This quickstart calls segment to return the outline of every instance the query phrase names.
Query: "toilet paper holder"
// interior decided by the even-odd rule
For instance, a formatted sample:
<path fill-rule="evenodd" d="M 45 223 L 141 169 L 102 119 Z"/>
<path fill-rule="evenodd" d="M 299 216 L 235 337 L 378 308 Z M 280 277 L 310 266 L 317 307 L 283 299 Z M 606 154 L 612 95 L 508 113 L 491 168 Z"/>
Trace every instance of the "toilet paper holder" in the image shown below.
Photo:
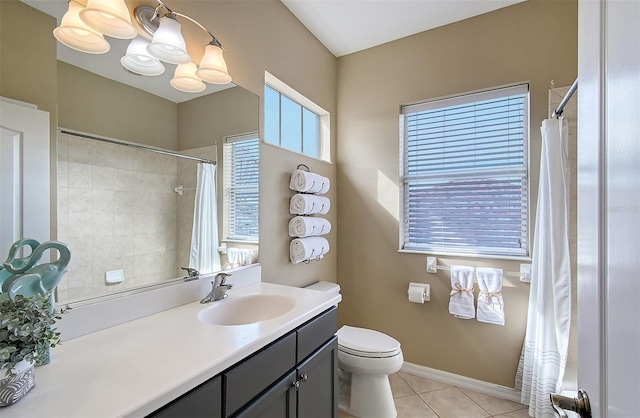
<path fill-rule="evenodd" d="M 422 291 L 422 295 L 424 299 L 424 301 L 429 301 L 430 299 L 430 285 L 428 284 L 422 283 L 410 282 L 409 285 L 407 293 L 410 294 L 413 288 L 414 289 L 418 289 Z"/>

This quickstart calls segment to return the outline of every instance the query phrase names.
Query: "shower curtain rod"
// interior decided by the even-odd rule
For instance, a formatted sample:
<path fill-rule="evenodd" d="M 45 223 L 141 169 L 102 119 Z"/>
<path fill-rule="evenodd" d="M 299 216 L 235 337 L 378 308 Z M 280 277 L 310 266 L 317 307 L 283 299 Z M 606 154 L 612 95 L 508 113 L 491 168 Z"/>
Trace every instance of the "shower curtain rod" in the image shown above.
<path fill-rule="evenodd" d="M 552 118 L 556 118 L 562 115 L 564 108 L 573 95 L 577 89 L 578 85 L 578 79 L 576 79 L 556 109 L 552 114 Z"/>
<path fill-rule="evenodd" d="M 209 160 L 190 156 L 155 148 L 120 141 L 111 139 L 104 138 L 60 128 L 57 130 L 60 133 L 71 135 L 87 139 L 95 140 L 108 143 L 125 146 L 138 149 L 154 152 L 175 157 L 187 159 L 210 164 L 216 165 L 216 161 Z"/>

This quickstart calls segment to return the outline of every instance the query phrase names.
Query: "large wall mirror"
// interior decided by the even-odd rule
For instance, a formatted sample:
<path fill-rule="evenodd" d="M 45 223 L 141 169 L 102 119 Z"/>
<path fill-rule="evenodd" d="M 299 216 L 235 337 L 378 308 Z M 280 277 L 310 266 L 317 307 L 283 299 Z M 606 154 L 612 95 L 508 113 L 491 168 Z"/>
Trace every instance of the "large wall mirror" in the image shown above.
<path fill-rule="evenodd" d="M 163 77 L 142 77 L 123 71 L 118 58 L 129 42 L 109 38 L 112 50 L 109 55 L 93 56 L 76 52 L 58 43 L 58 106 L 57 175 L 54 188 L 56 207 L 57 240 L 67 243 L 73 254 L 68 271 L 57 289 L 58 304 L 91 300 L 178 282 L 186 273 L 180 268 L 189 266 L 192 234 L 202 220 L 194 220 L 198 161 L 100 140 L 104 139 L 162 150 L 215 162 L 215 189 L 218 227 L 216 249 L 220 257 L 220 269 L 230 269 L 258 262 L 258 97 L 237 85 L 211 86 L 197 96 L 174 91 L 166 94 L 175 66 L 167 65 Z M 59 18 L 66 10 L 66 1 L 25 2 Z M 63 3 L 57 8 L 50 6 L 55 3 Z"/>

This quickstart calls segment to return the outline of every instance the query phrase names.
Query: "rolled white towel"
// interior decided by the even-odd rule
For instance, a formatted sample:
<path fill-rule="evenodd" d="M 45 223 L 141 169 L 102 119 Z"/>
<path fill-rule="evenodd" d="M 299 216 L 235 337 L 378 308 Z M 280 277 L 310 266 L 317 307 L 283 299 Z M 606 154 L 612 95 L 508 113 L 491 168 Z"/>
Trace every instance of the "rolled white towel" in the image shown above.
<path fill-rule="evenodd" d="M 330 201 L 327 197 L 308 194 L 297 194 L 292 196 L 290 202 L 290 214 L 295 215 L 327 214 L 330 208 Z"/>
<path fill-rule="evenodd" d="M 315 193 L 324 194 L 330 189 L 330 181 L 328 178 L 315 173 L 297 169 L 292 173 L 289 186 L 291 190 L 308 193 Z"/>
<path fill-rule="evenodd" d="M 299 237 L 318 236 L 328 234 L 331 230 L 331 223 L 325 218 L 301 216 L 296 216 L 289 221 L 289 237 Z"/>
<path fill-rule="evenodd" d="M 292 240 L 290 244 L 290 258 L 293 264 L 297 264 L 304 261 L 318 258 L 318 257 L 322 258 L 329 250 L 329 243 L 324 237 L 307 237 L 305 238 L 297 238 Z"/>

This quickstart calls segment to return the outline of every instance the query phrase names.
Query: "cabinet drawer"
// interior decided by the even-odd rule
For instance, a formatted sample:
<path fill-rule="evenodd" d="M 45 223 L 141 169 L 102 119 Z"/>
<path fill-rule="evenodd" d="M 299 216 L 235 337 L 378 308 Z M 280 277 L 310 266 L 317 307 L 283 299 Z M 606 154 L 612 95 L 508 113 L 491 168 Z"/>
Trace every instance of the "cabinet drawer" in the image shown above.
<path fill-rule="evenodd" d="M 296 336 L 294 332 L 277 341 L 250 358 L 239 364 L 229 371 L 223 374 L 225 390 L 225 417 L 229 416 L 235 412 L 294 367 L 296 363 Z"/>
<path fill-rule="evenodd" d="M 310 321 L 298 328 L 297 333 L 297 362 L 301 361 L 335 335 L 337 328 L 337 307 L 334 306 Z"/>
<path fill-rule="evenodd" d="M 173 418 L 196 417 L 221 417 L 222 413 L 222 387 L 220 375 L 201 385 L 159 410 L 149 415 L 147 418 Z"/>

